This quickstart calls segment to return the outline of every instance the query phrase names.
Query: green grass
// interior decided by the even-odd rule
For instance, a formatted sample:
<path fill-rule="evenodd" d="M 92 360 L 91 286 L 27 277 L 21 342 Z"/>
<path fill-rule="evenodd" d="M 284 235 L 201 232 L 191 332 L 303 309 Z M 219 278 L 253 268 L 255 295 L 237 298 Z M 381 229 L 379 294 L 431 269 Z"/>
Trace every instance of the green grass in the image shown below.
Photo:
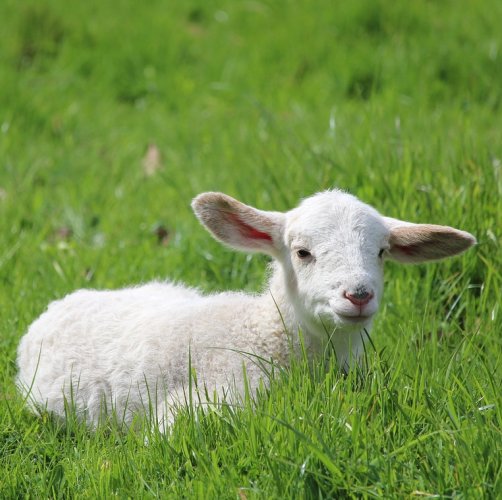
<path fill-rule="evenodd" d="M 3 0 L 0 4 L 2 39 L 0 52 L 0 498 L 84 497 L 313 498 L 437 496 L 443 498 L 493 498 L 502 496 L 502 142 L 501 138 L 502 102 L 502 3 L 496 0 L 390 2 L 378 1 L 160 1 L 80 2 Z M 193 195 L 206 190 L 220 190 L 263 209 L 286 210 L 301 197 L 332 186 L 344 187 L 392 217 L 457 226 L 476 235 L 480 244 L 462 257 L 422 267 L 387 266 L 385 300 L 373 330 L 376 349 L 363 381 L 355 372 L 344 378 L 329 366 L 310 371 L 301 361 L 274 378 L 269 389 L 239 409 L 224 408 L 198 415 L 183 411 L 168 438 L 142 430 L 123 432 L 111 424 L 92 432 L 70 420 L 66 427 L 28 413 L 14 387 L 16 347 L 21 336 L 49 302 L 79 287 L 111 288 L 168 276 L 208 290 L 234 289 L 258 290 L 265 276 L 266 257 L 250 257 L 223 249 L 198 225 L 188 206 Z M 151 143 L 160 151 L 160 169 L 148 177 L 142 162 Z M 169 232 L 163 242 L 159 227 Z"/>

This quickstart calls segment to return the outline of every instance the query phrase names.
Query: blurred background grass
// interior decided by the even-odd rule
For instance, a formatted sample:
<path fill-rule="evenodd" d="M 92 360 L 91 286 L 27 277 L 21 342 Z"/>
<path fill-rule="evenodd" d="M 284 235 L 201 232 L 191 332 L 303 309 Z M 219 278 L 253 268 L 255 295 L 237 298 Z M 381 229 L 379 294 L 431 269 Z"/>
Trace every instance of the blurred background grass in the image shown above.
<path fill-rule="evenodd" d="M 4 22 L 0 58 L 2 69 L 0 155 L 3 264 L 0 273 L 12 288 L 41 287 L 49 292 L 39 295 L 42 302 L 78 285 L 115 286 L 165 275 L 211 286 L 257 287 L 264 260 L 227 255 L 198 228 L 189 210 L 189 199 L 203 190 L 221 190 L 261 208 L 283 210 L 294 206 L 299 198 L 335 185 L 349 190 L 389 215 L 419 221 L 449 223 L 474 232 L 485 248 L 499 249 L 501 177 L 500 111 L 502 71 L 498 22 L 502 13 L 501 3 L 409 2 L 300 2 L 126 2 L 73 1 L 17 2 L 5 0 L 0 7 Z M 4 303 L 20 294 L 2 289 Z M 236 264 L 228 272 L 228 259 Z"/>

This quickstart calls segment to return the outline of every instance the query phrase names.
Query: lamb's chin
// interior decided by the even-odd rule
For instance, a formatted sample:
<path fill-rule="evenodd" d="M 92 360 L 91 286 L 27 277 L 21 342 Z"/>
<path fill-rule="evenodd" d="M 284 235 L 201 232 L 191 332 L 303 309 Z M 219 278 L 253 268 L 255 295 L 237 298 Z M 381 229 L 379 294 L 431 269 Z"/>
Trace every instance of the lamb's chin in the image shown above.
<path fill-rule="evenodd" d="M 324 312 L 319 313 L 317 317 L 317 322 L 319 326 L 327 332 L 348 332 L 361 331 L 366 328 L 370 328 L 373 320 L 374 314 L 353 316 L 338 313 L 322 311 Z"/>
<path fill-rule="evenodd" d="M 373 319 L 373 314 L 369 315 L 360 315 L 354 316 L 342 314 L 336 314 L 337 317 L 335 323 L 339 329 L 350 330 L 360 329 L 361 330 L 370 326 Z"/>

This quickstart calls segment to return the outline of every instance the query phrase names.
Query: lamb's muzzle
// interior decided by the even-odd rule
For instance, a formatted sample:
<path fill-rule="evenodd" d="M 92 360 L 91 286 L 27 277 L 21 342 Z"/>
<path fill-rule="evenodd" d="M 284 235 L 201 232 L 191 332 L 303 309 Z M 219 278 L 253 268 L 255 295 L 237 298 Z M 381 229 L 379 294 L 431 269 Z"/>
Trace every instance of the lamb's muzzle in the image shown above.
<path fill-rule="evenodd" d="M 355 293 L 351 293 L 346 291 L 344 295 L 350 302 L 357 306 L 362 307 L 369 303 L 374 296 L 374 293 L 366 291 L 366 288 L 358 287 Z"/>

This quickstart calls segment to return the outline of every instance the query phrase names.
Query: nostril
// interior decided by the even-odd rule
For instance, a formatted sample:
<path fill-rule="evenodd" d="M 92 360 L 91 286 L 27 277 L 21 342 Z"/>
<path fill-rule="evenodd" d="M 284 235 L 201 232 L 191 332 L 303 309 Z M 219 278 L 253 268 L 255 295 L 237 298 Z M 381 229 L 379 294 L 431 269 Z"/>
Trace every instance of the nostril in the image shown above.
<path fill-rule="evenodd" d="M 355 293 L 345 292 L 344 297 L 354 304 L 360 306 L 367 305 L 373 297 L 373 293 L 367 291 L 362 289 L 357 289 Z"/>

